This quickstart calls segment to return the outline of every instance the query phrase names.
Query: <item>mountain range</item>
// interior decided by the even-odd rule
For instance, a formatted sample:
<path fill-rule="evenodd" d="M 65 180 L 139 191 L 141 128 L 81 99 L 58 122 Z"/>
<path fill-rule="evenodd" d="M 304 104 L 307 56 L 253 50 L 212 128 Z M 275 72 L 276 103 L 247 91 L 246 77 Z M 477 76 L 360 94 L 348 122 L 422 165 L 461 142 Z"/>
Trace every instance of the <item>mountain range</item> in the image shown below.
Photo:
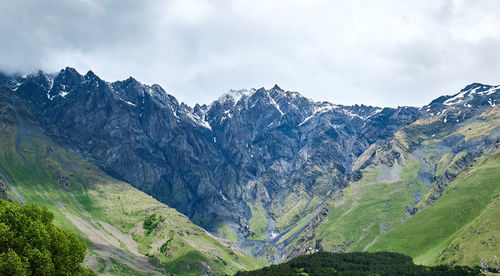
<path fill-rule="evenodd" d="M 56 74 L 37 73 L 25 76 L 0 74 L 0 127 L 2 158 L 0 162 L 2 197 L 52 206 L 61 225 L 80 234 L 94 248 L 88 261 L 99 270 L 120 273 L 120 269 L 151 273 L 192 270 L 207 274 L 228 273 L 262 266 L 265 262 L 278 263 L 293 257 L 317 251 L 368 251 L 391 250 L 412 256 L 415 262 L 461 264 L 478 264 L 483 261 L 493 261 L 495 252 L 500 252 L 500 226 L 493 218 L 500 214 L 500 160 L 498 149 L 500 142 L 500 87 L 473 83 L 453 95 L 440 97 L 423 107 L 384 108 L 361 105 L 347 106 L 311 100 L 296 92 L 285 91 L 276 85 L 270 89 L 231 90 L 209 105 L 188 106 L 167 93 L 158 85 L 145 85 L 132 78 L 108 83 L 90 71 L 84 75 L 69 67 Z M 149 233 L 140 227 L 140 222 L 151 217 L 158 226 Z M 132 265 L 131 258 L 140 258 L 142 265 Z M 98 246 L 104 239 L 112 251 Z"/>

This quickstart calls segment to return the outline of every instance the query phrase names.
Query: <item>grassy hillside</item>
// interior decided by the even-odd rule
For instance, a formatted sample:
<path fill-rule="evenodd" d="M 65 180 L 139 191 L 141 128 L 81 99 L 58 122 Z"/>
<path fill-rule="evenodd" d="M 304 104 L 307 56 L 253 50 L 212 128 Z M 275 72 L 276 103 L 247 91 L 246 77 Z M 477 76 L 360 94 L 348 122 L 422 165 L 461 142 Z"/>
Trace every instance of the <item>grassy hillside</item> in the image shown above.
<path fill-rule="evenodd" d="M 95 166 L 58 146 L 38 130 L 35 121 L 31 121 L 32 116 L 21 106 L 16 106 L 12 99 L 1 98 L 0 103 L 0 177 L 3 183 L 11 183 L 16 191 L 10 187 L 6 188 L 8 196 L 14 200 L 40 204 L 48 207 L 55 214 L 55 223 L 67 230 L 74 232 L 87 243 L 89 249 L 85 264 L 98 272 L 116 275 L 157 275 L 170 272 L 182 275 L 197 275 L 201 273 L 233 273 L 240 270 L 254 269 L 265 265 L 265 263 L 247 255 L 235 248 L 228 242 L 215 237 L 195 225 L 183 215 L 127 184 L 116 180 L 106 175 Z M 151 223 L 143 225 L 148 218 Z"/>
<path fill-rule="evenodd" d="M 420 120 L 398 131 L 393 139 L 364 155 L 354 168 L 361 168 L 362 178 L 335 195 L 328 205 L 328 214 L 314 231 L 309 247 L 319 241 L 323 250 L 338 252 L 349 251 L 391 251 L 404 253 L 412 257 L 416 263 L 479 265 L 481 260 L 493 263 L 495 254 L 500 254 L 500 229 L 498 219 L 500 212 L 500 154 L 498 150 L 498 141 L 500 134 L 500 107 L 491 107 L 459 124 L 445 124 L 441 118 Z M 369 166 L 362 165 L 368 160 Z"/>
<path fill-rule="evenodd" d="M 498 219 L 500 215 L 500 151 L 494 155 L 485 159 L 462 174 L 454 181 L 438 201 L 419 212 L 409 220 L 385 235 L 380 236 L 368 250 L 373 251 L 385 250 L 389 249 L 407 254 L 418 260 L 422 259 L 426 263 L 437 263 L 480 264 L 480 258 L 494 263 L 494 256 L 500 252 L 500 223 Z"/>
<path fill-rule="evenodd" d="M 411 196 L 418 190 L 425 190 L 426 186 L 420 182 L 411 180 L 416 178 L 418 163 L 411 161 L 403 168 L 392 168 L 399 171 L 401 178 L 394 181 L 384 181 L 380 178 L 382 174 L 389 174 L 393 172 L 381 172 L 377 170 L 367 170 L 364 177 L 361 181 L 353 183 L 343 191 L 340 195 L 330 202 L 328 215 L 320 226 L 316 229 L 317 236 L 323 238 L 322 244 L 325 249 L 341 252 L 346 250 L 353 251 L 361 251 L 368 247 L 373 240 L 379 235 L 390 230 L 402 222 L 405 218 L 405 206 L 412 204 L 416 200 Z M 384 169 L 390 171 L 389 167 Z"/>

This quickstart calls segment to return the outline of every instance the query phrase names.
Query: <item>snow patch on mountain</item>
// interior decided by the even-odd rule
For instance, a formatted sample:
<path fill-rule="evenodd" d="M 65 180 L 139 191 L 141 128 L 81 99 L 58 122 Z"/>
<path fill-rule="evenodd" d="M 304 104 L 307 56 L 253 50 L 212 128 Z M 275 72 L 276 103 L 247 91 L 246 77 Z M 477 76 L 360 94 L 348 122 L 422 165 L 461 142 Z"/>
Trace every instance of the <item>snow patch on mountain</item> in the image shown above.
<path fill-rule="evenodd" d="M 224 103 L 228 101 L 232 101 L 235 106 L 243 96 L 250 96 L 257 90 L 255 89 L 249 89 L 251 90 L 245 89 L 235 90 L 231 89 L 226 93 L 222 95 L 219 99 L 220 104 L 221 103 Z"/>

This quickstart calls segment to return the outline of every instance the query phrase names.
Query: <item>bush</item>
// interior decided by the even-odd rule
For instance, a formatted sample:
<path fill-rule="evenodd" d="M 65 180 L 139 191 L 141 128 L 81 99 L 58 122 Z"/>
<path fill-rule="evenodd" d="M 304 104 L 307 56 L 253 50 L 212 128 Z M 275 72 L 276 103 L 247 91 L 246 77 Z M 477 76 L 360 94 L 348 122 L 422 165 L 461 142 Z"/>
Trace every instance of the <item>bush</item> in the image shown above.
<path fill-rule="evenodd" d="M 153 231 L 156 229 L 157 225 L 165 220 L 165 218 L 156 215 L 156 213 L 154 213 L 148 217 L 143 223 L 143 227 L 146 231 L 146 235 L 148 235 Z"/>

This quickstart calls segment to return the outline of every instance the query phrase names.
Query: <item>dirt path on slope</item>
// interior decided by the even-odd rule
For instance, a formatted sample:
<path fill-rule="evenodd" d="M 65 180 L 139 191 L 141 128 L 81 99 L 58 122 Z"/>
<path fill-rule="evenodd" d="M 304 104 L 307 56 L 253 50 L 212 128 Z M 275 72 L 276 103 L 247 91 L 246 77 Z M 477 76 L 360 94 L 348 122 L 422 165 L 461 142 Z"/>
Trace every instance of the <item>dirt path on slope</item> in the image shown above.
<path fill-rule="evenodd" d="M 96 226 L 81 218 L 68 213 L 65 209 L 62 203 L 58 203 L 66 217 L 81 231 L 86 234 L 88 238 L 94 245 L 97 249 L 92 250 L 99 256 L 108 260 L 111 258 L 119 262 L 140 273 L 156 275 L 163 275 L 164 271 L 150 264 L 147 257 L 139 253 L 137 249 L 137 243 L 130 237 L 124 234 L 114 227 L 104 222 L 99 222 L 105 230 L 101 230 Z M 120 248 L 121 244 L 124 244 L 131 252 Z M 110 268 L 107 261 L 106 270 Z M 111 235 L 106 232 L 109 231 Z"/>
<path fill-rule="evenodd" d="M 130 234 L 127 234 L 127 235 L 123 233 L 118 229 L 107 223 L 102 221 L 98 221 L 98 222 L 105 230 L 109 232 L 120 241 L 121 241 L 130 252 L 137 256 L 144 256 L 138 252 L 138 243 L 132 238 Z"/>

